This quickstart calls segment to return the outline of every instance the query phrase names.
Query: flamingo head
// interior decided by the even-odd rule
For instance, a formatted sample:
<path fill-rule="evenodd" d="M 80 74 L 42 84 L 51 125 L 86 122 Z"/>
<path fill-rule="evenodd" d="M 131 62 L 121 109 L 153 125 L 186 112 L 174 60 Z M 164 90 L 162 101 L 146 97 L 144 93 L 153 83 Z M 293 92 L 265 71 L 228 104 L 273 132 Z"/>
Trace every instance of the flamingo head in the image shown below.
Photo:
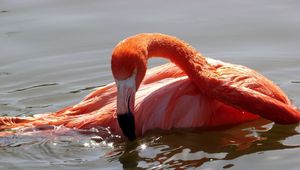
<path fill-rule="evenodd" d="M 117 46 L 114 51 L 112 55 L 111 66 L 112 72 L 116 83 L 117 89 L 117 108 L 116 112 L 119 125 L 123 133 L 129 140 L 133 140 L 136 138 L 135 131 L 134 108 L 135 102 L 135 94 L 141 83 L 145 75 L 146 71 L 146 63 L 145 54 L 129 47 L 127 48 L 121 48 Z"/>

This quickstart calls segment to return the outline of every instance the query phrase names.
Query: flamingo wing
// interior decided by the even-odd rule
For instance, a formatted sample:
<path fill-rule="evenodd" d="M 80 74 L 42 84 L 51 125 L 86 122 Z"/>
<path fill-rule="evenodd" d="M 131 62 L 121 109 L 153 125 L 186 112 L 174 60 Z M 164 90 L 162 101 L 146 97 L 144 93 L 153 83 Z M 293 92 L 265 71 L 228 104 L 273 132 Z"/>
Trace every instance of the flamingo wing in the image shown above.
<path fill-rule="evenodd" d="M 262 117 L 273 121 L 277 123 L 286 124 L 299 122 L 300 118 L 300 111 L 295 107 L 291 104 L 288 98 L 281 89 L 272 82 L 263 76 L 253 70 L 243 66 L 225 63 L 216 60 L 208 59 L 208 61 L 214 68 L 214 73 L 207 76 L 208 83 L 211 87 L 207 87 L 210 95 L 215 99 L 239 109 L 253 113 L 258 115 Z"/>
<path fill-rule="evenodd" d="M 183 71 L 179 69 L 176 65 L 169 63 L 149 70 L 136 95 L 136 111 L 137 133 L 142 134 L 147 131 L 154 128 L 166 129 L 177 128 L 182 128 L 203 127 L 208 128 L 235 124 L 258 118 L 256 116 L 220 102 L 212 98 L 202 95 L 200 91 L 197 87 L 186 75 Z M 70 106 L 53 113 L 33 115 L 35 117 L 26 117 L 22 118 L 16 117 L 0 117 L 0 130 L 12 128 L 27 127 L 49 125 L 63 125 L 70 128 L 77 128 L 86 129 L 110 126 L 112 132 L 121 133 L 114 115 L 116 107 L 116 95 L 117 91 L 114 82 L 105 86 L 101 87 L 89 94 L 86 98 L 76 105 Z"/>

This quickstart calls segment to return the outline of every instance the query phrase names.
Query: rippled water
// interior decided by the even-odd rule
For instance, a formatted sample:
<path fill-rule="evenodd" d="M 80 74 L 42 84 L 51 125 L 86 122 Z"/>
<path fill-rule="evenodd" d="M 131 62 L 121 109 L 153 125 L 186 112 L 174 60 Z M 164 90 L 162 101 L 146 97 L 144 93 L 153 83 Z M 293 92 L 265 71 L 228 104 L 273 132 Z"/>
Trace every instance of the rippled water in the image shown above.
<path fill-rule="evenodd" d="M 78 102 L 95 88 L 113 81 L 110 70 L 110 53 L 115 44 L 127 36 L 142 32 L 160 32 L 174 35 L 184 39 L 207 56 L 225 61 L 246 65 L 259 71 L 278 84 L 288 95 L 296 106 L 300 107 L 300 19 L 299 2 L 291 0 L 285 1 L 251 1 L 245 2 L 233 0 L 227 1 L 125 1 L 110 1 L 104 2 L 92 0 L 81 1 L 77 0 L 48 0 L 42 1 L 26 0 L 22 1 L 10 0 L 0 0 L 0 115 L 26 116 L 38 113 L 51 112 Z M 40 127 L 36 129 L 23 129 L 18 131 L 17 135 L 0 138 L 0 169 L 116 169 L 136 167 L 151 169 L 181 168 L 220 169 L 299 169 L 300 149 L 300 125 L 277 125 L 262 119 L 228 128 L 208 131 L 196 130 L 153 131 L 133 143 L 126 142 L 110 133 L 108 129 L 97 130 L 93 129 L 84 131 L 62 127 Z M 158 65 L 166 61 L 158 59 L 151 59 L 150 66 Z"/>

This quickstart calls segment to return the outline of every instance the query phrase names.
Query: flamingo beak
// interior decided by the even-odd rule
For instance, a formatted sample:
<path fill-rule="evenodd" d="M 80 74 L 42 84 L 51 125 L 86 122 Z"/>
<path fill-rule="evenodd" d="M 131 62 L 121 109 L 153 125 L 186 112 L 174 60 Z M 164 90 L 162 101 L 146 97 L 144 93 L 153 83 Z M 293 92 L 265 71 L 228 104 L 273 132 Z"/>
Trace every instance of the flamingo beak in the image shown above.
<path fill-rule="evenodd" d="M 131 111 L 130 111 L 126 113 L 121 115 L 117 115 L 118 122 L 121 129 L 123 133 L 128 139 L 132 141 L 136 139 L 135 130 L 135 123 L 134 116 Z"/>
<path fill-rule="evenodd" d="M 128 79 L 119 81 L 116 81 L 118 90 L 117 95 L 117 117 L 119 125 L 124 135 L 130 140 L 135 140 L 136 136 L 135 131 L 135 121 L 133 112 L 134 108 L 135 92 L 135 79 L 129 78 Z"/>

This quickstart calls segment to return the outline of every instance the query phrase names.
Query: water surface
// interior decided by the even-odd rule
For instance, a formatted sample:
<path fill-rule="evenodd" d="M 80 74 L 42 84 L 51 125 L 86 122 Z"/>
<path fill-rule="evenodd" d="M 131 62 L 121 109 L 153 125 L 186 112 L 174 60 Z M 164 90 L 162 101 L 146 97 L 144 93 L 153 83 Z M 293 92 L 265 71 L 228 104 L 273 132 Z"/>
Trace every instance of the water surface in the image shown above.
<path fill-rule="evenodd" d="M 110 58 L 111 50 L 117 42 L 128 36 L 143 32 L 159 32 L 174 35 L 189 42 L 205 56 L 248 66 L 257 70 L 275 82 L 285 91 L 296 106 L 300 107 L 300 10 L 300 3 L 294 0 L 282 1 L 257 0 L 245 2 L 233 0 L 225 1 L 141 1 L 112 1 L 48 0 L 42 1 L 26 0 L 22 1 L 10 0 L 0 0 L 0 115 L 19 116 L 29 116 L 37 113 L 52 112 L 69 105 L 77 103 L 95 88 L 113 81 L 110 69 Z M 147 169 L 195 169 L 298 169 L 300 156 L 300 125 L 277 125 L 261 119 L 224 129 L 207 131 L 195 130 L 154 131 L 132 143 L 125 142 L 118 137 L 109 133 L 109 129 L 98 130 L 93 129 L 84 131 L 67 129 L 63 127 L 44 127 L 42 131 L 35 129 L 25 129 L 18 131 L 16 135 L 0 139 L 0 169 L 8 170 L 13 169 L 116 169 L 136 167 Z M 154 66 L 166 62 L 160 59 L 152 59 L 149 65 Z"/>

